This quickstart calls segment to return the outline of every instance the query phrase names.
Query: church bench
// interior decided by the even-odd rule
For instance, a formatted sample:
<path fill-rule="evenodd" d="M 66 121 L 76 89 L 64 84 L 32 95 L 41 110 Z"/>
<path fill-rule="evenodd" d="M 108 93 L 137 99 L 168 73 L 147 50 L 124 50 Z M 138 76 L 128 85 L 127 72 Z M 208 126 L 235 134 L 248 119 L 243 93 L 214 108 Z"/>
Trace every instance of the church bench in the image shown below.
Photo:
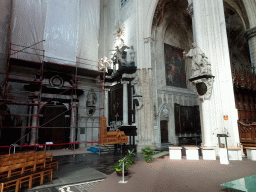
<path fill-rule="evenodd" d="M 17 165 L 24 164 L 24 166 L 22 172 L 21 171 L 21 170 L 17 168 L 14 172 L 14 169 L 13 172 L 10 174 L 14 175 L 23 174 L 21 173 L 27 172 L 35 171 L 40 168 L 41 169 L 45 169 L 46 167 L 46 156 L 44 155 L 41 155 L 37 156 L 30 156 L 24 157 L 18 160 L 11 160 L 0 163 L 1 168 L 2 167 L 10 165 L 16 166 Z M 8 175 L 5 173 L 0 174 L 1 178 L 5 177 Z M 49 166 L 48 166 L 49 168 L 51 167 Z"/>
<path fill-rule="evenodd" d="M 20 187 L 21 189 L 22 184 L 26 183 L 27 181 L 28 185 L 28 188 L 31 189 L 32 187 L 33 181 L 38 178 L 40 178 L 40 185 L 42 185 L 44 181 L 45 176 L 50 176 L 50 180 L 52 181 L 52 169 L 46 169 L 42 170 L 38 170 L 34 172 L 24 173 L 20 175 L 17 175 L 5 178 L 0 180 L 0 192 L 3 192 L 4 189 L 9 189 L 10 187 L 15 186 L 15 192 L 19 190 Z"/>
<path fill-rule="evenodd" d="M 228 147 L 228 152 L 229 160 L 242 160 L 242 148 L 238 147 Z"/>
<path fill-rule="evenodd" d="M 203 160 L 216 160 L 216 147 L 201 147 L 202 152 Z"/>
<path fill-rule="evenodd" d="M 4 178 L 0 179 L 0 184 L 1 182 L 0 188 L 0 192 L 1 192 L 5 189 L 9 189 L 10 187 L 15 186 L 15 191 L 18 191 L 22 184 L 28 182 L 29 184 L 29 189 L 30 187 L 31 189 L 33 180 L 40 178 L 40 184 L 43 184 L 44 178 L 46 175 L 50 176 L 50 180 L 52 181 L 52 169 L 39 169 L 35 170 L 35 163 L 36 161 L 32 162 L 25 162 L 27 163 L 21 162 L 16 164 L 5 166 L 0 167 L 0 173 L 6 173 L 7 171 L 7 176 Z M 33 169 L 29 169 L 26 173 L 26 167 L 30 167 L 29 166 L 31 167 L 32 165 Z M 16 171 L 19 170 L 19 172 Z"/>
<path fill-rule="evenodd" d="M 184 147 L 186 151 L 186 159 L 189 160 L 199 160 L 199 152 L 198 150 L 199 148 L 195 146 L 196 147 L 192 146 L 186 146 Z"/>
<path fill-rule="evenodd" d="M 50 154 L 46 154 L 46 167 L 51 168 L 54 166 L 55 166 L 57 170 L 58 172 L 59 166 L 58 161 L 53 160 L 53 155 L 51 152 Z"/>
<path fill-rule="evenodd" d="M 181 153 L 182 147 L 172 146 L 173 147 L 169 147 L 169 158 L 173 160 L 181 160 L 182 158 L 182 154 Z"/>
<path fill-rule="evenodd" d="M 247 155 L 247 158 L 253 161 L 256 161 L 256 147 L 245 147 Z"/>
<path fill-rule="evenodd" d="M 27 153 L 23 155 L 22 153 L 18 154 L 18 156 L 12 155 L 12 157 L 9 157 L 9 155 L 7 155 L 9 158 L 0 159 L 0 166 L 2 166 L 12 164 L 16 161 L 14 160 L 19 160 L 24 159 L 24 162 L 28 161 L 32 161 L 33 160 L 38 159 L 37 166 L 37 167 L 44 168 L 51 168 L 55 167 L 58 172 L 59 166 L 58 161 L 53 160 L 53 155 L 52 153 L 48 154 L 45 153 L 47 152 L 40 152 L 36 153 L 34 152 L 30 152 L 32 153 Z M 47 159 L 45 160 L 47 161 L 43 162 L 44 160 L 41 158 Z M 42 160 L 39 160 L 40 159 Z M 38 165 L 39 164 L 41 165 Z"/>

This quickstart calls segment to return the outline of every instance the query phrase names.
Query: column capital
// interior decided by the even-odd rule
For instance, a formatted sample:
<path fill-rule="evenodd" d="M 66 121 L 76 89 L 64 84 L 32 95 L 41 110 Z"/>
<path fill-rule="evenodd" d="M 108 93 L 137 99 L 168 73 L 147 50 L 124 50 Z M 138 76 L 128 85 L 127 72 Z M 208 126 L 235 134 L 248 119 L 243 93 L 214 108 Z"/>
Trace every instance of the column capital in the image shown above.
<path fill-rule="evenodd" d="M 129 82 L 130 81 L 121 80 L 121 84 L 128 84 Z"/>
<path fill-rule="evenodd" d="M 251 38 L 256 36 L 256 27 L 253 27 L 253 28 L 246 30 L 244 33 L 245 38 L 248 40 Z"/>
<path fill-rule="evenodd" d="M 154 41 L 155 40 L 151 37 L 147 37 L 145 38 L 144 39 L 144 43 L 150 43 Z"/>

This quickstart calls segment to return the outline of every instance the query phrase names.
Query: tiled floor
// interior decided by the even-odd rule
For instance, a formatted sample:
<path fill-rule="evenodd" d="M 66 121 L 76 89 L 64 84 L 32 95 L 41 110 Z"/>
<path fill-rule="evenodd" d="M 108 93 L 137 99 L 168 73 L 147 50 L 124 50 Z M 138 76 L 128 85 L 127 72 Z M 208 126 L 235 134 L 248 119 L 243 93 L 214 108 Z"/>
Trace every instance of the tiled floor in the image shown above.
<path fill-rule="evenodd" d="M 55 192 L 62 192 L 71 191 L 75 192 L 86 191 L 92 187 L 92 186 L 101 181 L 114 171 L 111 167 L 123 156 L 119 154 L 120 155 L 107 154 L 97 155 L 90 153 L 85 153 L 87 154 L 82 154 L 59 156 L 54 157 L 55 160 L 59 161 L 59 171 L 54 171 L 53 182 L 46 181 L 43 185 L 32 188 L 31 190 L 23 189 L 23 191 L 44 192 L 50 191 Z"/>

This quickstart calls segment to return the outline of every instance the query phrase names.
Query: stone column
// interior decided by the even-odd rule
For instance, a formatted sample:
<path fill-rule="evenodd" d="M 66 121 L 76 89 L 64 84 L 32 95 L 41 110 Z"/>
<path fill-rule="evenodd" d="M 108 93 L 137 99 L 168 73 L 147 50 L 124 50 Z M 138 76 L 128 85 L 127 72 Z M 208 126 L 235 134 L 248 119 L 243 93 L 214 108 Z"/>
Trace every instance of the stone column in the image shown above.
<path fill-rule="evenodd" d="M 151 69 L 138 69 L 137 72 L 139 79 L 138 86 L 135 87 L 138 88 L 134 91 L 138 94 L 141 95 L 143 100 L 143 104 L 140 109 L 135 112 L 137 112 L 136 117 L 137 135 L 138 140 L 137 145 L 138 143 L 137 148 L 138 152 L 140 152 L 142 148 L 148 145 L 155 147 L 154 136 L 154 125 L 153 123 L 154 119 L 153 115 L 154 111 L 153 109 L 152 94 L 152 81 L 151 76 L 152 78 L 152 73 Z"/>
<path fill-rule="evenodd" d="M 231 72 L 229 53 L 224 13 L 223 0 L 192 0 L 193 12 L 192 18 L 193 24 L 194 41 L 197 45 L 205 54 L 208 57 L 211 64 L 212 73 L 215 77 L 213 84 L 212 95 L 208 100 L 201 101 L 200 105 L 202 132 L 203 146 L 217 146 L 217 140 L 216 133 L 226 133 L 225 129 L 229 133 L 228 144 L 230 146 L 236 146 L 240 143 L 239 138 L 237 122 L 237 112 L 235 105 L 233 87 Z M 224 122 L 223 117 L 224 115 L 228 115 L 228 121 Z"/>
<path fill-rule="evenodd" d="M 108 118 L 109 112 L 108 114 L 109 110 L 109 102 L 108 104 L 109 100 L 108 93 L 109 93 L 109 89 L 105 89 L 105 98 L 104 103 L 105 101 L 104 108 L 104 115 L 107 119 L 107 123 L 108 122 Z"/>
<path fill-rule="evenodd" d="M 77 125 L 76 121 L 77 111 L 77 104 L 78 103 L 75 102 L 71 103 L 71 118 L 70 133 L 70 140 L 71 144 L 73 142 L 75 142 L 75 129 L 77 126 L 75 125 Z"/>
<path fill-rule="evenodd" d="M 38 101 L 36 100 L 32 101 L 34 102 L 33 111 L 32 122 L 31 126 L 32 126 L 31 130 L 31 134 L 30 145 L 32 145 L 36 144 L 37 139 L 37 135 L 38 121 Z"/>
<path fill-rule="evenodd" d="M 247 38 L 249 46 L 250 52 L 250 56 L 252 65 L 254 68 L 255 71 L 256 69 L 256 27 L 254 27 L 250 29 L 245 32 L 245 37 Z"/>
<path fill-rule="evenodd" d="M 123 125 L 128 125 L 128 99 L 127 86 L 128 82 L 126 81 L 122 81 L 123 87 Z"/>

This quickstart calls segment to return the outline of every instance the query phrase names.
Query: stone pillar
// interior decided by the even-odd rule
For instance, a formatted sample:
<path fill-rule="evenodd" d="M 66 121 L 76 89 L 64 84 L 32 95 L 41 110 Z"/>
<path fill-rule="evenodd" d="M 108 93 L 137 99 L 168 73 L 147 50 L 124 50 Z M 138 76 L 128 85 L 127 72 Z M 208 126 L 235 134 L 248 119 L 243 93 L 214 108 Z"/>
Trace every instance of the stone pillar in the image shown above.
<path fill-rule="evenodd" d="M 38 121 L 38 101 L 36 100 L 32 101 L 34 102 L 33 111 L 32 122 L 31 126 L 32 126 L 31 130 L 31 134 L 30 145 L 32 145 L 36 144 L 37 139 L 37 135 Z"/>
<path fill-rule="evenodd" d="M 123 87 L 123 125 L 128 125 L 128 97 L 127 86 L 128 82 L 124 81 L 122 81 Z"/>
<path fill-rule="evenodd" d="M 194 41 L 197 45 L 205 54 L 208 57 L 211 64 L 212 73 L 215 77 L 213 84 L 212 95 L 208 100 L 201 101 L 200 105 L 201 119 L 203 146 L 217 146 L 217 133 L 229 133 L 228 146 L 235 146 L 240 145 L 237 122 L 237 112 L 235 105 L 233 87 L 231 72 L 229 53 L 224 13 L 223 0 L 192 0 L 193 12 L 192 18 L 193 24 Z M 223 117 L 224 115 L 228 115 L 228 121 L 224 122 Z"/>
<path fill-rule="evenodd" d="M 77 104 L 78 103 L 75 102 L 71 103 L 71 118 L 70 133 L 70 140 L 71 144 L 73 142 L 75 142 L 75 129 L 77 126 L 75 125 L 77 125 L 76 121 L 77 111 Z"/>
<path fill-rule="evenodd" d="M 108 122 L 108 118 L 109 112 L 108 114 L 109 110 L 109 102 L 108 104 L 109 100 L 108 93 L 109 93 L 109 89 L 105 89 L 105 98 L 104 103 L 105 101 L 104 108 L 104 115 L 107 119 L 107 123 Z"/>
<path fill-rule="evenodd" d="M 154 136 L 154 125 L 153 123 L 154 119 L 153 115 L 154 111 L 153 109 L 152 94 L 152 81 L 151 76 L 152 78 L 152 73 L 151 69 L 138 69 L 137 72 L 139 80 L 137 81 L 139 81 L 136 86 L 137 89 L 135 91 L 136 93 L 142 96 L 143 101 L 142 105 L 139 110 L 135 110 L 137 111 L 136 117 L 137 135 L 138 140 L 137 145 L 137 151 L 140 152 L 142 148 L 148 145 L 152 147 L 155 147 Z"/>
<path fill-rule="evenodd" d="M 256 27 L 252 28 L 246 31 L 245 33 L 245 37 L 247 38 L 249 46 L 250 52 L 250 56 L 252 65 L 254 68 L 255 71 L 256 69 Z"/>

